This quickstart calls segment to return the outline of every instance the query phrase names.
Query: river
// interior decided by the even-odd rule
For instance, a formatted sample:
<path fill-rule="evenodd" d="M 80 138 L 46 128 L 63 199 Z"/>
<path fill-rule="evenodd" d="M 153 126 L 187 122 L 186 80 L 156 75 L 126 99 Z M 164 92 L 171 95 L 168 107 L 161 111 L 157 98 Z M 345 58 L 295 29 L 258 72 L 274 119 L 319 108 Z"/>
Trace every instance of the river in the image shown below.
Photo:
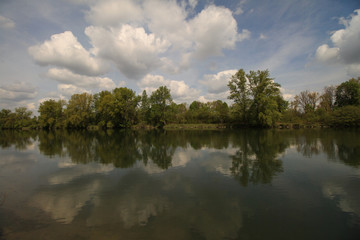
<path fill-rule="evenodd" d="M 61 131 L 49 132 L 43 131 L 2 131 L 0 138 L 0 239 L 191 239 L 360 239 L 360 130 L 303 129 L 299 130 L 226 130 L 136 131 L 109 130 L 105 131 Z"/>

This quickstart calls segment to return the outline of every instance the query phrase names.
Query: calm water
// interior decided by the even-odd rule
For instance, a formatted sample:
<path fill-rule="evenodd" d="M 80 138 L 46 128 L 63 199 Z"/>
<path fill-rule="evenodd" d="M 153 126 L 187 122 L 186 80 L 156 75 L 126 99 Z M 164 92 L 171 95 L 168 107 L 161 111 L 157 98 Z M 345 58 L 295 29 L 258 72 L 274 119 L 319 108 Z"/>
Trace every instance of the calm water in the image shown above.
<path fill-rule="evenodd" d="M 4 131 L 0 133 L 0 239 L 205 239 L 360 239 L 360 131 L 342 130 L 268 130 L 210 131 L 160 131 L 138 132 L 124 131 L 90 132 L 81 131 L 69 132 L 10 132 Z"/>

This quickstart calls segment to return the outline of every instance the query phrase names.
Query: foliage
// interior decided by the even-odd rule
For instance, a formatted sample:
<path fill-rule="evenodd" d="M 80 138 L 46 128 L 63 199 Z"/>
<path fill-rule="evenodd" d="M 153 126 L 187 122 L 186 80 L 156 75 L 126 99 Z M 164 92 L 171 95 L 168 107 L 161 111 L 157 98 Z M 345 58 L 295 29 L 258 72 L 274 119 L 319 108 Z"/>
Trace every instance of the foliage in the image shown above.
<path fill-rule="evenodd" d="M 150 111 L 149 122 L 155 126 L 162 127 L 168 122 L 170 115 L 170 106 L 172 103 L 172 98 L 170 92 L 170 90 L 165 86 L 161 86 L 155 91 L 151 94 L 150 99 Z"/>
<path fill-rule="evenodd" d="M 270 127 L 280 124 L 343 126 L 360 126 L 358 115 L 360 103 L 360 79 L 351 79 L 336 86 L 325 87 L 322 93 L 307 91 L 303 91 L 296 95 L 290 105 L 282 96 L 280 92 L 280 85 L 270 78 L 268 70 L 262 71 L 251 71 L 247 73 L 241 68 L 237 73 L 233 75 L 228 83 L 230 95 L 227 97 L 235 102 L 230 105 L 220 100 L 206 102 L 194 101 L 190 104 L 173 102 L 170 90 L 165 86 L 161 86 L 149 96 L 145 90 L 139 95 L 129 88 L 116 88 L 111 91 L 102 91 L 95 94 L 85 93 L 72 95 L 68 103 L 64 100 L 48 100 L 41 103 L 38 110 L 40 117 L 32 116 L 32 112 L 24 107 L 16 108 L 14 112 L 8 109 L 1 109 L 0 114 L 0 129 L 40 128 L 47 129 L 74 128 L 88 129 L 107 128 L 129 128 L 133 127 L 150 129 L 155 127 L 162 128 L 166 125 L 180 126 L 184 124 L 193 124 L 221 126 L 241 125 L 247 126 Z"/>
<path fill-rule="evenodd" d="M 39 119 L 39 123 L 40 127 L 47 129 L 61 128 L 64 127 L 65 118 L 64 111 L 64 107 L 66 104 L 65 100 L 60 100 L 56 101 L 52 99 L 45 101 L 41 103 L 38 111 L 40 114 Z"/>
<path fill-rule="evenodd" d="M 113 102 L 111 105 L 111 110 L 113 114 L 112 122 L 115 127 L 126 128 L 131 126 L 136 123 L 137 123 L 138 119 L 137 113 L 136 109 L 140 101 L 140 97 L 136 96 L 135 92 L 133 90 L 126 88 L 115 88 L 112 93 L 113 97 Z"/>
<path fill-rule="evenodd" d="M 330 124 L 334 126 L 351 127 L 360 127 L 360 106 L 353 106 L 349 105 L 341 108 L 336 109 L 333 113 L 330 118 Z"/>
<path fill-rule="evenodd" d="M 68 103 L 66 110 L 65 109 L 66 121 L 67 127 L 72 128 L 86 128 L 92 121 L 94 117 L 93 108 L 92 106 L 93 102 L 93 97 L 91 94 L 85 93 L 81 93 L 83 94 L 76 94 L 72 95 Z"/>
<path fill-rule="evenodd" d="M 239 110 L 240 121 L 244 124 L 248 124 L 265 127 L 274 126 L 276 121 L 280 120 L 282 108 L 287 105 L 286 104 L 281 95 L 280 90 L 280 84 L 274 82 L 272 78 L 269 77 L 269 70 L 261 71 L 251 71 L 247 74 L 245 74 L 244 70 L 240 69 L 232 78 L 229 82 L 230 94 L 229 99 L 232 99 L 237 106 L 235 109 Z"/>
<path fill-rule="evenodd" d="M 28 108 L 24 107 L 17 107 L 19 108 L 15 108 L 15 112 L 10 111 L 12 110 L 6 109 L 2 109 L 0 113 L 0 128 L 5 129 L 12 129 L 31 128 L 36 128 L 37 126 L 37 118 L 35 117 L 32 118 L 32 112 L 26 109 Z"/>
<path fill-rule="evenodd" d="M 336 100 L 335 105 L 339 107 L 341 107 L 349 105 L 354 105 L 359 106 L 360 104 L 360 76 L 356 79 L 353 78 L 347 81 L 340 84 L 336 89 Z"/>

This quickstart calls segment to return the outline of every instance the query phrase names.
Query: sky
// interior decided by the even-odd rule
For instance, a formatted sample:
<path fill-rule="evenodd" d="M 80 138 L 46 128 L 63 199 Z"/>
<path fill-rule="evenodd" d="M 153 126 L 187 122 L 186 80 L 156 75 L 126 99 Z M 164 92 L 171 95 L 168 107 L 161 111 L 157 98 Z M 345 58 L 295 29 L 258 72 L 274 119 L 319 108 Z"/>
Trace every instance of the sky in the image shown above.
<path fill-rule="evenodd" d="M 22 106 L 36 112 L 41 102 L 50 99 L 69 99 L 72 94 L 86 92 L 94 94 L 104 90 L 111 90 L 117 87 L 132 88 L 139 96 L 145 89 L 149 95 L 160 86 L 168 86 L 176 103 L 199 101 L 227 100 L 229 94 L 227 83 L 237 70 L 268 70 L 275 82 L 280 83 L 284 99 L 290 99 L 299 92 L 307 90 L 321 92 L 325 86 L 337 85 L 351 78 L 360 76 L 360 0 L 242 0 L 238 1 L 224 0 L 84 0 L 0 0 L 0 109 L 6 108 L 11 109 Z"/>

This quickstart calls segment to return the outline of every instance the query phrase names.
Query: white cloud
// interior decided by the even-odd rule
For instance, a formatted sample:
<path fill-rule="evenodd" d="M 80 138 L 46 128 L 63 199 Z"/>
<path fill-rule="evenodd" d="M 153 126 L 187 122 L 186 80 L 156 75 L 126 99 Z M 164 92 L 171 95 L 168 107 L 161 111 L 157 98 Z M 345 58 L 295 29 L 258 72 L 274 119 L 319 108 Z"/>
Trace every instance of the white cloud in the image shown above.
<path fill-rule="evenodd" d="M 158 55 L 166 51 L 171 44 L 167 41 L 157 37 L 153 34 L 147 34 L 143 28 L 136 28 L 129 25 L 122 25 L 121 28 L 107 28 L 91 26 L 86 28 L 85 32 L 89 37 L 93 46 L 92 52 L 96 55 L 113 61 L 121 72 L 127 77 L 131 79 L 139 79 L 153 70 L 161 66 L 161 61 Z"/>
<path fill-rule="evenodd" d="M 88 93 L 90 92 L 85 89 L 81 88 L 80 88 L 74 85 L 70 84 L 60 84 L 56 87 L 58 87 L 58 91 L 63 95 L 69 98 L 70 97 L 75 94 L 80 94 L 85 92 Z"/>
<path fill-rule="evenodd" d="M 316 51 L 316 56 L 317 60 L 324 62 L 335 62 L 338 60 L 339 54 L 339 48 L 335 47 L 336 48 L 331 48 L 326 44 L 322 44 Z"/>
<path fill-rule="evenodd" d="M 229 9 L 212 5 L 210 5 L 199 13 L 190 23 L 192 28 L 192 32 L 194 36 L 195 44 L 195 55 L 201 59 L 206 58 L 210 56 L 218 56 L 222 54 L 222 49 L 230 49 L 234 48 L 237 41 L 243 40 L 249 37 L 250 33 L 248 30 L 243 30 L 242 34 L 237 34 L 237 21 L 233 18 L 232 13 Z"/>
<path fill-rule="evenodd" d="M 138 85 L 141 89 L 141 91 L 146 90 L 148 94 L 150 94 L 161 86 L 167 86 L 170 90 L 172 96 L 176 102 L 189 102 L 194 100 L 199 96 L 200 92 L 199 90 L 189 87 L 184 81 L 168 80 L 166 79 L 162 76 L 158 75 L 154 75 L 148 74 L 138 83 Z"/>
<path fill-rule="evenodd" d="M 59 34 L 52 35 L 50 40 L 46 40 L 44 43 L 37 45 L 29 47 L 28 52 L 34 59 L 38 64 L 46 66 L 51 65 L 59 67 L 67 68 L 74 72 L 79 74 L 92 75 L 99 75 L 104 73 L 108 70 L 101 61 L 92 57 L 88 51 L 81 45 L 71 31 L 66 31 Z"/>
<path fill-rule="evenodd" d="M 192 35 L 192 31 L 189 24 L 186 20 L 187 16 L 185 9 L 180 6 L 174 1 L 146 1 L 144 4 L 144 13 L 147 18 L 149 30 L 154 33 L 166 39 L 172 43 L 172 47 L 176 49 L 186 49 L 191 48 L 193 44 Z"/>
<path fill-rule="evenodd" d="M 16 82 L 12 83 L 9 83 L 1 85 L 0 86 L 0 109 L 13 109 L 20 106 L 25 106 L 29 108 L 27 109 L 33 110 L 34 108 L 34 104 L 29 100 L 33 100 L 37 97 L 38 93 L 37 90 L 31 83 L 27 82 Z"/>
<path fill-rule="evenodd" d="M 285 100 L 289 101 L 293 99 L 295 95 L 293 92 L 293 91 L 285 89 L 285 88 L 280 87 L 280 90 L 282 95 Z"/>
<path fill-rule="evenodd" d="M 230 100 L 229 102 L 228 96 L 230 95 L 230 91 L 228 89 L 227 91 L 218 93 L 209 93 L 203 96 L 200 96 L 198 99 L 198 101 L 203 102 L 210 102 L 220 100 L 228 103 L 228 104 L 232 102 Z"/>
<path fill-rule="evenodd" d="M 90 22 L 95 25 L 106 26 L 110 25 L 115 26 L 125 23 L 141 21 L 143 18 L 143 14 L 141 6 L 137 5 L 138 1 L 128 0 L 124 0 L 120 1 L 116 0 L 104 0 L 102 1 L 98 1 L 90 7 L 90 11 L 86 12 L 86 19 Z"/>
<path fill-rule="evenodd" d="M 347 63 L 360 63 L 360 40 L 359 42 L 360 36 L 360 9 L 356 9 L 354 15 L 351 15 L 351 19 L 347 20 L 343 19 L 341 20 L 345 26 L 345 28 L 334 32 L 331 37 L 331 39 L 334 45 L 339 48 L 339 53 L 342 59 Z"/>
<path fill-rule="evenodd" d="M 264 40 L 267 39 L 267 36 L 262 33 L 261 33 L 259 37 L 260 40 Z"/>
<path fill-rule="evenodd" d="M 0 28 L 9 29 L 11 29 L 15 27 L 15 22 L 12 20 L 8 18 L 1 15 L 0 16 Z"/>
<path fill-rule="evenodd" d="M 62 69 L 52 68 L 48 70 L 47 77 L 48 77 L 57 81 L 61 83 L 67 84 L 71 84 L 77 86 L 86 88 L 90 88 L 105 89 L 110 90 L 116 87 L 116 86 L 112 79 L 105 77 L 93 77 L 82 75 L 76 74 L 66 69 Z"/>
<path fill-rule="evenodd" d="M 196 5 L 197 7 L 198 1 L 199 0 L 189 0 L 189 6 L 193 9 L 195 9 Z"/>
<path fill-rule="evenodd" d="M 37 91 L 36 88 L 29 83 L 23 82 L 14 82 L 16 83 L 12 83 L 1 85 L 0 88 L 0 100 L 9 101 L 18 101 L 34 99 L 37 95 Z"/>
<path fill-rule="evenodd" d="M 207 87 L 209 93 L 220 93 L 224 92 L 228 90 L 228 86 L 227 85 L 230 80 L 232 75 L 233 75 L 238 71 L 236 70 L 225 70 L 227 71 L 223 71 L 216 74 L 211 74 L 205 75 L 203 80 L 200 81 L 200 83 Z"/>
<path fill-rule="evenodd" d="M 319 46 L 316 52 L 316 59 L 322 62 L 328 63 L 331 62 L 336 62 L 340 64 L 345 64 L 349 76 L 356 76 L 360 75 L 360 14 L 360 9 L 358 9 L 353 12 L 356 14 L 352 14 L 349 19 L 341 18 L 340 23 L 344 25 L 345 28 L 338 30 L 333 32 L 330 38 L 332 43 L 334 47 L 330 47 L 326 44 Z"/>
<path fill-rule="evenodd" d="M 244 12 L 242 8 L 240 6 L 238 7 L 237 7 L 234 13 L 236 15 L 240 15 Z"/>

